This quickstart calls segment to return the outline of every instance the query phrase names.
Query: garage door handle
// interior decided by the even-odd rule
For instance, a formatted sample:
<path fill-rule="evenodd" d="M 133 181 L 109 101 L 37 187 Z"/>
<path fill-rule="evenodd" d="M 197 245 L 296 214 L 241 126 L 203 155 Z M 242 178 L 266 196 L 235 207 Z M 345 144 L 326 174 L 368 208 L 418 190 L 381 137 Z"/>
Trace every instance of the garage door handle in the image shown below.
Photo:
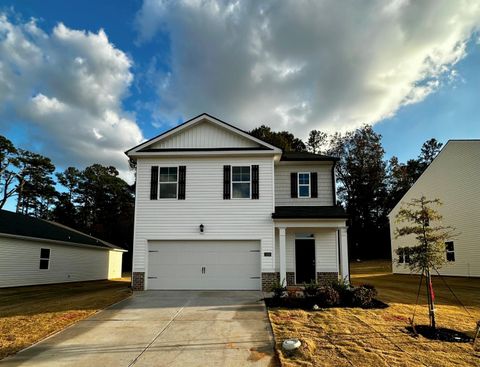
<path fill-rule="evenodd" d="M 206 270 L 205 266 L 204 268 L 203 266 L 201 269 L 202 274 L 205 274 Z"/>

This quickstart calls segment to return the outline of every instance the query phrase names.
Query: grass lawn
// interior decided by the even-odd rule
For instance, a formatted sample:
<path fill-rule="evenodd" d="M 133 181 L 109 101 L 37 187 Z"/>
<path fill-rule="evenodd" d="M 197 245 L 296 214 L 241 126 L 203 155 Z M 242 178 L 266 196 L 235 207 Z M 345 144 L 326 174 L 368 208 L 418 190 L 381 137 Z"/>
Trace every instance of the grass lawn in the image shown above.
<path fill-rule="evenodd" d="M 0 289 L 0 359 L 16 352 L 78 321 L 87 317 L 104 308 L 129 296 L 131 292 L 129 288 L 130 278 L 122 278 L 117 280 L 84 282 L 37 286 L 20 287 Z"/>
<path fill-rule="evenodd" d="M 380 309 L 331 308 L 319 311 L 272 309 L 269 312 L 281 361 L 283 366 L 429 366 L 480 366 L 480 349 L 474 352 L 472 344 L 451 343 L 432 341 L 422 337 L 414 338 L 407 333 L 405 327 L 409 325 L 408 319 L 412 317 L 420 277 L 412 275 L 395 275 L 390 273 L 389 263 L 376 261 L 351 264 L 352 283 L 357 284 L 368 283 L 374 285 L 379 293 L 379 299 L 389 304 L 390 308 Z M 433 281 L 436 296 L 437 326 L 456 329 L 472 336 L 477 322 L 480 318 L 480 279 L 446 277 L 447 282 L 467 308 L 472 317 L 459 305 L 440 279 L 435 277 Z M 280 350 L 282 341 L 290 337 L 301 338 L 303 345 L 295 356 L 286 356 Z M 415 319 L 416 324 L 428 324 L 428 312 L 426 306 L 425 285 L 423 285 Z"/>

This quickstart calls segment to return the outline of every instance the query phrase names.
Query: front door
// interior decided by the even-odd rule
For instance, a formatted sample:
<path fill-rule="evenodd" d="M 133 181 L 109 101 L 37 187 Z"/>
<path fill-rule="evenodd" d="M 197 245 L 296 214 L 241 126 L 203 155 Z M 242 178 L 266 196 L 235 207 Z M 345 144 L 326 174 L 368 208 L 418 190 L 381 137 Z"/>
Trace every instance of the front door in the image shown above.
<path fill-rule="evenodd" d="M 316 279 L 315 254 L 315 239 L 295 239 L 295 251 L 296 273 L 296 283 L 299 284 L 314 282 Z"/>

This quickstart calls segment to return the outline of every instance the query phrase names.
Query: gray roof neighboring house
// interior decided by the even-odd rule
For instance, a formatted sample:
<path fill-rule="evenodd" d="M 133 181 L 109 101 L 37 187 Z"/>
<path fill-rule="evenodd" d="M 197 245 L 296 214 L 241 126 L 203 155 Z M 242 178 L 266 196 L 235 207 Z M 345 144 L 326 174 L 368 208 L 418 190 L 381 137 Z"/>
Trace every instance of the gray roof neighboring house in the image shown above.
<path fill-rule="evenodd" d="M 73 246 L 78 245 L 102 248 L 103 249 L 108 249 L 126 251 L 126 250 L 102 240 L 83 233 L 64 225 L 58 223 L 4 210 L 0 210 L 0 236 L 7 236 L 22 237 L 28 239 L 40 239 L 49 241 L 60 242 L 67 245 L 70 244 Z"/>

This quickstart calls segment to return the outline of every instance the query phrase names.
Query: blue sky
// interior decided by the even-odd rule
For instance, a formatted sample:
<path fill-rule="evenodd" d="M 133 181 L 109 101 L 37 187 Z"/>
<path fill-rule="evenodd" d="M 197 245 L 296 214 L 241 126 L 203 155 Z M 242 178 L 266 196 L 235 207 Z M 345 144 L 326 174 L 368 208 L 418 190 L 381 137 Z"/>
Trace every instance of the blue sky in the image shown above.
<path fill-rule="evenodd" d="M 0 30 L 0 65 L 8 72 L 0 76 L 0 131 L 19 146 L 46 154 L 61 168 L 70 165 L 83 166 L 96 162 L 116 165 L 125 177 L 128 171 L 123 151 L 183 120 L 205 111 L 248 130 L 263 123 L 275 129 L 287 129 L 304 138 L 310 130 L 345 131 L 370 122 L 382 136 L 387 156 L 396 155 L 403 161 L 418 155 L 421 144 L 432 136 L 443 142 L 455 138 L 479 138 L 480 56 L 479 44 L 480 8 L 472 2 L 437 1 L 426 4 L 392 1 L 345 2 L 327 1 L 315 4 L 299 1 L 273 3 L 217 1 L 213 0 L 166 2 L 160 0 L 108 1 L 0 1 L 0 10 L 3 14 Z"/>

